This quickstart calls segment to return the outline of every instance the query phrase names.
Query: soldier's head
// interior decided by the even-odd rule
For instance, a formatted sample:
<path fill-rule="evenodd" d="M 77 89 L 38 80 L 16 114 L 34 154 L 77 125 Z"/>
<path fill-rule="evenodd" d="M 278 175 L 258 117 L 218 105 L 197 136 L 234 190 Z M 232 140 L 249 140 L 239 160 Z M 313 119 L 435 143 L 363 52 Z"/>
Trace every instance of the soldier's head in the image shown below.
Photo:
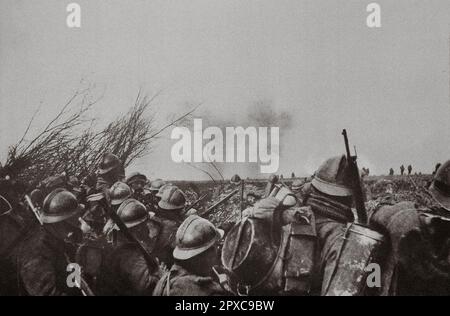
<path fill-rule="evenodd" d="M 132 198 L 129 198 L 122 203 L 118 209 L 117 212 L 118 215 L 128 229 L 139 241 L 143 241 L 145 243 L 149 237 L 148 228 L 146 224 L 149 218 L 149 214 L 145 206 L 140 202 Z M 123 237 L 122 240 L 126 240 Z"/>
<path fill-rule="evenodd" d="M 434 197 L 446 208 L 450 208 L 450 160 L 441 165 L 437 170 L 435 174 L 429 190 Z"/>
<path fill-rule="evenodd" d="M 235 174 L 235 176 L 234 174 L 230 180 L 230 183 L 233 185 L 240 185 L 242 180 L 239 175 Z"/>
<path fill-rule="evenodd" d="M 261 197 L 254 192 L 249 192 L 249 194 L 248 192 L 246 196 L 247 204 L 250 205 L 254 205 L 256 201 L 258 201 L 260 198 Z"/>
<path fill-rule="evenodd" d="M 161 200 L 157 203 L 159 208 L 158 211 L 163 214 L 163 213 L 168 214 L 179 214 L 184 208 L 186 203 L 186 199 L 184 194 L 178 187 L 174 186 L 168 186 L 165 188 L 161 188 L 160 193 Z"/>
<path fill-rule="evenodd" d="M 62 240 L 78 240 L 81 236 L 79 217 L 81 216 L 84 210 L 84 206 L 78 203 L 77 199 L 72 193 L 65 189 L 60 188 L 53 191 L 44 199 L 41 217 L 44 227 L 56 237 Z"/>
<path fill-rule="evenodd" d="M 99 174 L 104 177 L 117 178 L 119 174 L 123 171 L 123 165 L 119 158 L 115 155 L 111 153 L 107 153 L 103 155 L 102 160 L 99 165 L 97 170 L 98 174 Z"/>
<path fill-rule="evenodd" d="M 342 156 L 333 157 L 326 160 L 318 169 L 315 173 L 311 183 L 312 187 L 322 194 L 339 201 L 347 205 L 351 205 L 352 199 L 351 180 L 346 157 L 345 155 L 340 155 Z"/>
<path fill-rule="evenodd" d="M 61 188 L 65 189 L 69 189 L 67 175 L 64 173 L 60 173 L 62 174 L 58 174 L 48 177 L 42 181 L 42 186 L 43 186 L 46 193 L 47 194 L 48 194 L 56 189 L 60 189 Z"/>
<path fill-rule="evenodd" d="M 132 193 L 130 188 L 126 183 L 120 182 L 115 182 L 109 190 L 109 194 L 111 202 L 111 205 L 115 211 L 125 200 L 126 200 L 131 197 Z"/>
<path fill-rule="evenodd" d="M 134 193 L 135 192 L 143 192 L 145 186 L 147 182 L 147 178 L 145 175 L 138 172 L 133 172 L 135 173 L 130 174 L 128 178 L 126 179 L 126 183 L 130 186 Z"/>
<path fill-rule="evenodd" d="M 79 179 L 75 176 L 69 176 L 67 180 L 67 186 L 68 190 L 74 194 L 77 198 L 77 200 L 81 203 L 85 203 L 86 193 Z"/>
<path fill-rule="evenodd" d="M 100 233 L 104 227 L 106 219 L 105 201 L 106 198 L 103 192 L 89 195 L 86 199 L 87 201 L 87 206 L 88 210 L 87 211 L 82 218 L 95 232 Z"/>
<path fill-rule="evenodd" d="M 195 274 L 205 276 L 212 274 L 212 267 L 218 263 L 218 251 L 217 246 L 223 235 L 223 231 L 217 228 L 209 221 L 196 215 L 190 215 L 179 227 L 176 234 L 176 247 L 173 252 L 173 256 L 176 262 Z"/>
<path fill-rule="evenodd" d="M 291 185 L 291 190 L 295 193 L 299 193 L 302 188 L 305 182 L 306 181 L 299 180 L 301 179 L 297 179 L 293 181 Z"/>
<path fill-rule="evenodd" d="M 166 184 L 163 180 L 158 178 L 152 181 L 151 181 L 149 190 L 153 192 L 155 195 L 160 189 L 160 188 Z"/>
<path fill-rule="evenodd" d="M 157 204 L 159 201 L 161 197 L 160 198 L 159 191 L 162 190 L 160 189 L 166 185 L 166 183 L 161 179 L 156 179 L 152 181 L 151 182 L 149 189 L 150 192 L 155 204 Z"/>

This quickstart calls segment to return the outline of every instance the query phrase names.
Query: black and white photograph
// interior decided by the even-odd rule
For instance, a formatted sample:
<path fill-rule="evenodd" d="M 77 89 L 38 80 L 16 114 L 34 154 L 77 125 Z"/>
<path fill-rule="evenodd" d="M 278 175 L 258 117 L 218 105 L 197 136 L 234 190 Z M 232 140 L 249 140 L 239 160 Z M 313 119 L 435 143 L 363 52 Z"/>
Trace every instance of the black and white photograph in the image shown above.
<path fill-rule="evenodd" d="M 278 311 L 281 296 L 450 296 L 450 0 L 375 0 L 0 0 L 0 296 L 174 296 L 172 301 L 149 298 L 150 304 L 164 304 L 169 311 L 194 311 L 202 314 L 217 311 Z"/>

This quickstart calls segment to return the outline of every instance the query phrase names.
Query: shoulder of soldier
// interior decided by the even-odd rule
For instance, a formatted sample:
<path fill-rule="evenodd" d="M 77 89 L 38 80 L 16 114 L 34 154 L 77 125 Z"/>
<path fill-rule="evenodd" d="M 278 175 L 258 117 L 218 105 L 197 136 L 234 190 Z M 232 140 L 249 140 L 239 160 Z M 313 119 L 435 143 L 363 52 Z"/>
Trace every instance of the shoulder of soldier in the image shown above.
<path fill-rule="evenodd" d="M 176 231 L 180 225 L 182 221 L 177 221 L 172 219 L 168 219 L 155 215 L 148 221 L 154 225 L 152 226 L 158 226 L 160 230 L 169 231 Z"/>
<path fill-rule="evenodd" d="M 171 286 L 171 295 L 184 295 L 205 296 L 220 295 L 224 295 L 227 293 L 222 288 L 219 283 L 215 281 L 212 277 L 204 277 L 190 274 L 186 274 L 177 277 Z"/>
<path fill-rule="evenodd" d="M 419 214 L 417 206 L 413 201 L 402 201 L 396 203 L 380 205 L 371 215 L 370 220 L 371 226 L 377 229 L 388 232 L 392 239 L 401 236 L 415 227 L 419 226 Z"/>

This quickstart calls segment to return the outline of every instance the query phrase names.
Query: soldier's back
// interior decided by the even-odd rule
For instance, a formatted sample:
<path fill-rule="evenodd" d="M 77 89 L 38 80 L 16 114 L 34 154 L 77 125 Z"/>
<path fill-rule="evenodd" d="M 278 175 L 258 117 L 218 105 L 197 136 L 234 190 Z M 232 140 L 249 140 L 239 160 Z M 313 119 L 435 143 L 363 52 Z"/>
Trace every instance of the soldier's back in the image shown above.
<path fill-rule="evenodd" d="M 182 267 L 176 264 L 174 264 L 169 272 L 166 273 L 160 280 L 156 286 L 153 295 L 156 296 L 216 296 L 227 295 L 227 292 L 211 277 L 198 276 L 191 273 Z"/>
<path fill-rule="evenodd" d="M 156 272 L 151 270 L 142 254 L 136 245 L 130 243 L 126 243 L 111 251 L 106 257 L 103 268 L 98 279 L 100 295 L 117 296 L 147 296 L 151 295 L 158 279 Z"/>
<path fill-rule="evenodd" d="M 442 217 L 434 212 L 432 203 L 427 205 L 427 201 L 420 199 L 416 201 L 384 201 L 374 210 L 370 220 L 371 226 L 388 235 L 390 243 L 383 270 L 382 281 L 383 287 L 381 291 L 383 295 L 450 295 L 450 263 L 440 259 L 440 252 L 446 248 L 445 240 L 450 240 L 449 230 L 450 226 L 450 218 Z M 435 237 L 440 234 L 440 238 Z"/>
<path fill-rule="evenodd" d="M 42 227 L 26 239 L 20 247 L 17 262 L 18 279 L 21 295 L 40 296 L 80 295 L 80 292 L 75 288 L 70 288 L 67 284 L 67 278 L 68 274 L 67 269 L 68 262 L 66 256 L 69 252 L 64 242 L 56 240 L 53 236 L 49 235 Z"/>

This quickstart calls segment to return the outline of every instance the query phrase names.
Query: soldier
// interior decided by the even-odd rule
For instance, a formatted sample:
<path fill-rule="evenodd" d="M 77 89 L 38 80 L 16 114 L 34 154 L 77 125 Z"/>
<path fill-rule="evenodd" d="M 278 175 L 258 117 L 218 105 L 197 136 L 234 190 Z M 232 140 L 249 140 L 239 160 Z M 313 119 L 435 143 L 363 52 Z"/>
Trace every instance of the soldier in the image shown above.
<path fill-rule="evenodd" d="M 103 231 L 106 221 L 106 215 L 107 211 L 104 207 L 102 201 L 105 198 L 104 193 L 97 193 L 89 195 L 86 199 L 87 207 L 86 211 L 81 218 L 82 228 L 84 234 L 91 235 L 86 237 L 96 238 L 102 235 Z"/>
<path fill-rule="evenodd" d="M 111 153 L 106 153 L 103 157 L 97 171 L 98 175 L 96 187 L 96 191 L 101 191 L 105 189 L 109 189 L 115 182 L 119 181 L 123 181 L 125 178 L 125 172 L 123 164 L 117 156 Z"/>
<path fill-rule="evenodd" d="M 404 165 L 401 165 L 400 167 L 400 171 L 401 175 L 404 175 L 405 168 Z"/>
<path fill-rule="evenodd" d="M 370 222 L 373 227 L 389 235 L 390 246 L 386 264 L 382 272 L 382 295 L 450 295 L 450 218 L 449 214 L 450 208 L 450 161 L 448 161 L 437 170 L 429 189 L 418 188 L 417 196 L 415 201 L 402 201 L 398 202 L 392 197 L 379 201 L 372 211 Z"/>
<path fill-rule="evenodd" d="M 133 192 L 133 194 L 140 193 L 142 193 L 143 189 L 147 182 L 148 181 L 146 176 L 138 172 L 134 172 L 126 179 L 126 183 L 129 185 Z"/>
<path fill-rule="evenodd" d="M 156 287 L 153 294 L 155 296 L 202 296 L 225 295 L 229 294 L 221 286 L 216 279 L 213 267 L 218 264 L 218 254 L 217 245 L 219 241 L 223 236 L 223 232 L 215 227 L 212 223 L 207 220 L 195 215 L 190 215 L 182 224 L 177 231 L 176 236 L 176 247 L 173 252 L 175 263 L 170 270 L 161 278 Z"/>
<path fill-rule="evenodd" d="M 372 261 L 372 256 L 379 248 L 383 239 L 381 235 L 362 226 L 356 226 L 352 224 L 355 220 L 352 208 L 353 202 L 353 193 L 351 185 L 352 181 L 350 177 L 346 156 L 342 155 L 328 159 L 317 170 L 311 183 L 311 194 L 305 202 L 314 211 L 317 234 L 321 246 L 320 255 L 320 268 L 322 279 L 321 295 L 363 295 L 365 290 L 364 267 Z M 347 266 L 348 261 L 354 262 L 355 266 Z"/>
<path fill-rule="evenodd" d="M 146 176 L 138 172 L 134 172 L 127 178 L 126 182 L 132 190 L 132 196 L 139 201 L 144 204 L 149 211 L 153 211 L 154 209 L 153 200 L 153 196 L 152 192 L 146 186 L 148 180 Z"/>
<path fill-rule="evenodd" d="M 151 217 L 149 224 L 150 236 L 152 239 L 152 253 L 161 261 L 169 267 L 172 265 L 173 261 L 172 253 L 175 247 L 175 236 L 178 228 L 185 218 L 184 211 L 186 200 L 184 193 L 177 186 L 167 186 L 161 189 L 158 194 L 162 197 L 158 204 L 158 208 L 155 215 Z"/>
<path fill-rule="evenodd" d="M 317 277 L 314 272 L 316 240 L 314 222 L 310 208 L 300 208 L 294 195 L 285 185 L 275 184 L 268 196 L 243 212 L 243 219 L 229 231 L 223 245 L 221 257 L 223 265 L 232 277 L 228 283 L 233 292 L 245 295 L 306 295 L 316 291 L 313 281 Z"/>
<path fill-rule="evenodd" d="M 409 164 L 407 168 L 408 172 L 408 175 L 411 175 L 412 170 L 412 166 L 410 165 Z"/>
<path fill-rule="evenodd" d="M 114 211 L 118 211 L 117 210 L 122 203 L 126 200 L 132 197 L 132 191 L 130 187 L 126 183 L 122 182 L 115 182 L 109 190 L 109 196 L 111 201 L 111 205 Z"/>
<path fill-rule="evenodd" d="M 99 280 L 100 286 L 103 295 L 147 296 L 151 295 L 155 286 L 161 275 L 159 270 L 155 262 L 147 262 L 141 250 L 136 243 L 132 243 L 125 236 L 123 232 L 117 231 L 117 245 L 113 251 L 106 257 Z M 150 251 L 149 246 L 150 242 L 149 237 L 149 231 L 147 226 L 149 218 L 148 212 L 143 204 L 131 198 L 124 201 L 120 206 L 117 213 L 132 235 L 146 248 Z"/>
<path fill-rule="evenodd" d="M 116 182 L 109 190 L 108 189 L 111 207 L 111 211 L 118 213 L 117 211 L 123 202 L 127 200 L 132 197 L 132 192 L 130 187 L 126 183 L 122 182 Z M 110 238 L 113 236 L 109 236 L 114 226 L 114 222 L 110 218 L 106 223 L 102 232 Z"/>
<path fill-rule="evenodd" d="M 73 242 L 80 240 L 81 232 L 78 217 L 84 209 L 82 205 L 78 204 L 75 196 L 67 190 L 61 189 L 56 189 L 47 196 L 44 202 L 41 219 L 44 224 L 33 234 L 26 239 L 20 249 L 17 261 L 17 272 L 21 295 L 40 296 L 80 295 L 79 289 L 75 287 L 71 287 L 67 282 L 68 274 L 67 267 L 74 255 L 75 249 Z"/>
<path fill-rule="evenodd" d="M 256 193 L 252 191 L 246 194 L 246 206 L 249 207 L 254 205 L 260 198 L 260 196 Z"/>
<path fill-rule="evenodd" d="M 156 179 L 151 182 L 149 189 L 148 187 L 148 191 L 149 190 L 151 194 L 148 197 L 150 201 L 149 200 L 150 211 L 153 211 L 157 209 L 160 198 L 158 195 L 158 193 L 162 187 L 167 184 L 161 179 Z"/>
<path fill-rule="evenodd" d="M 392 168 L 390 168 L 389 175 L 392 176 L 394 175 L 394 169 Z"/>
<path fill-rule="evenodd" d="M 18 247 L 27 234 L 30 228 L 25 223 L 22 217 L 15 212 L 12 206 L 7 199 L 0 195 L 0 296 L 4 296 L 9 295 L 13 296 L 18 294 L 15 266 L 17 252 L 16 251 Z"/>
<path fill-rule="evenodd" d="M 245 219 L 231 230 L 226 239 L 222 252 L 222 262 L 227 269 L 240 277 L 239 283 L 243 286 L 240 292 L 245 294 L 296 295 L 318 294 L 325 295 L 363 295 L 365 276 L 364 268 L 369 264 L 380 235 L 363 227 L 351 224 L 354 220 L 352 209 L 352 193 L 349 172 L 345 155 L 328 159 L 318 168 L 310 184 L 304 200 L 306 207 L 300 207 L 293 193 L 283 186 L 275 185 L 267 198 L 257 203 L 254 207 L 244 211 Z"/>

